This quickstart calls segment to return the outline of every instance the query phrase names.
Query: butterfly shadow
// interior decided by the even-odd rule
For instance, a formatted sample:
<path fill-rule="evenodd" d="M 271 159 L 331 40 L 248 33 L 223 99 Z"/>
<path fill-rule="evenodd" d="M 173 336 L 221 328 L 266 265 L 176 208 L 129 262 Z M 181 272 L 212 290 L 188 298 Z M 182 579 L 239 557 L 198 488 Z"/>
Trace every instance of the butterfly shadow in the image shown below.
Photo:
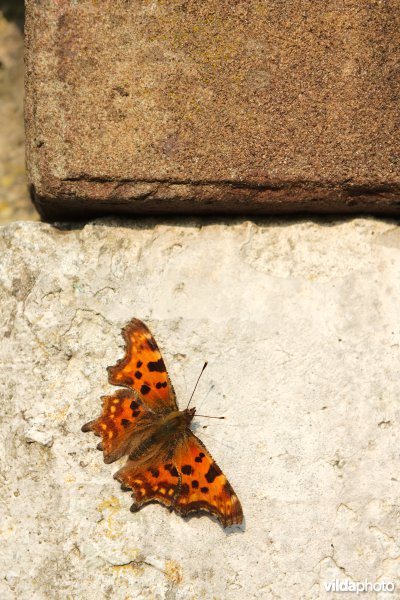
<path fill-rule="evenodd" d="M 202 433 L 204 438 L 212 440 L 218 445 L 228 449 L 231 451 L 234 450 L 234 446 L 210 434 L 208 430 L 209 426 L 192 420 L 191 426 L 190 427 L 194 434 L 198 435 Z M 224 425 L 227 425 L 226 421 L 224 421 Z"/>
<path fill-rule="evenodd" d="M 189 522 L 193 519 L 200 519 L 206 516 L 214 522 L 221 528 L 224 533 L 226 537 L 239 533 L 245 533 L 246 529 L 246 520 L 244 516 L 241 525 L 233 525 L 226 527 L 219 521 L 217 517 L 211 514 L 205 510 L 199 510 L 195 513 L 193 513 L 186 516 L 182 517 L 185 522 Z"/>

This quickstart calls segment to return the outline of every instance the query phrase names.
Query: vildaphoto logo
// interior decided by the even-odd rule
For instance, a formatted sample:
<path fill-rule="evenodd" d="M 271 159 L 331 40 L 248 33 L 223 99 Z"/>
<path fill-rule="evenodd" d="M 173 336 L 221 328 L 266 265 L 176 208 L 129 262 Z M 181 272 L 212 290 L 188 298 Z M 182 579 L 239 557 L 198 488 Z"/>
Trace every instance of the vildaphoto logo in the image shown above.
<path fill-rule="evenodd" d="M 363 581 L 354 581 L 347 579 L 336 579 L 330 581 L 324 582 L 324 587 L 327 592 L 352 592 L 356 594 L 367 592 L 393 592 L 395 588 L 394 583 L 389 581 L 383 582 L 371 582 L 366 579 Z"/>

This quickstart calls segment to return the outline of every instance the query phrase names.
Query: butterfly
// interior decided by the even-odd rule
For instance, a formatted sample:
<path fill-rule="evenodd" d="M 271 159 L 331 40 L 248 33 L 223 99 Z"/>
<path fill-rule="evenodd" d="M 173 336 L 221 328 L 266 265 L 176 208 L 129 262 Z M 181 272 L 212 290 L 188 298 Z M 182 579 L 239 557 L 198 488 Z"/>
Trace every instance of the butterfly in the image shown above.
<path fill-rule="evenodd" d="M 101 415 L 96 419 L 85 424 L 81 430 L 85 432 L 92 431 L 103 439 L 96 447 L 103 451 L 104 463 L 111 463 L 124 456 L 128 456 L 127 462 L 114 476 L 121 484 L 123 489 L 133 491 L 134 503 L 131 508 L 132 513 L 138 510 L 144 505 L 151 502 L 159 502 L 182 516 L 204 511 L 216 516 L 224 527 L 242 523 L 243 514 L 240 502 L 232 487 L 202 442 L 189 428 L 195 413 L 195 408 L 178 409 L 175 393 L 169 378 L 164 361 L 154 338 L 145 324 L 137 319 L 133 319 L 121 330 L 125 343 L 125 356 L 114 366 L 108 367 L 109 383 L 123 387 L 110 396 L 102 396 L 103 406 Z"/>

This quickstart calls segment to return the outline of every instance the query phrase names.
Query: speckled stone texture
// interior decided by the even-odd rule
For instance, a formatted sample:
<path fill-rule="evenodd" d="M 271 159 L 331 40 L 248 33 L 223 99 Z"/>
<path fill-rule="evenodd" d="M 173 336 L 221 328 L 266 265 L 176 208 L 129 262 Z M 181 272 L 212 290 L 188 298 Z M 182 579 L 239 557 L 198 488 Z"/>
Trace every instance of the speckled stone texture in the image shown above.
<path fill-rule="evenodd" d="M 28 173 L 34 203 L 46 219 L 110 212 L 141 213 L 272 213 L 307 211 L 334 212 L 370 211 L 396 214 L 400 213 L 399 118 L 400 0 L 333 0 L 329 2 L 257 0 L 132 0 L 82 0 L 27 0 L 27 95 L 26 106 Z"/>
<path fill-rule="evenodd" d="M 365 219 L 335 222 L 238 221 L 229 227 L 222 223 L 198 221 L 172 222 L 100 220 L 81 226 L 55 227 L 38 223 L 17 223 L 0 228 L 0 389 L 2 405 L 0 427 L 1 510 L 0 595 L 1 600 L 103 599 L 122 600 L 257 600 L 264 599 L 317 600 L 337 597 L 324 592 L 324 584 L 336 578 L 400 583 L 399 456 L 400 230 L 396 223 Z M 196 419 L 196 431 L 230 479 L 243 504 L 245 525 L 225 531 L 207 515 L 184 520 L 157 504 L 130 514 L 130 498 L 111 477 L 119 465 L 104 465 L 95 436 L 80 431 L 82 424 L 99 414 L 100 396 L 109 392 L 106 368 L 123 355 L 120 328 L 135 315 L 148 322 L 162 350 L 182 408 L 186 404 L 204 360 L 210 361 L 194 400 L 201 414 L 226 415 L 225 421 Z M 398 592 L 379 596 L 379 600 L 397 599 Z M 354 599 L 354 594 L 342 594 L 341 600 Z"/>

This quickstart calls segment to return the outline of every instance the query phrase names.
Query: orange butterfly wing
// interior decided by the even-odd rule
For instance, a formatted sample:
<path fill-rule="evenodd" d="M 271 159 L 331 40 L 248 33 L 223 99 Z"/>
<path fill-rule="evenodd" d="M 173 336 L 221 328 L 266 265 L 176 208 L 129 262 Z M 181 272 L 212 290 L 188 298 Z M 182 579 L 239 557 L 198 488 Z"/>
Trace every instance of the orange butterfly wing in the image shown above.
<path fill-rule="evenodd" d="M 135 502 L 131 507 L 131 511 L 134 512 L 139 509 L 142 505 L 151 502 L 156 501 L 170 508 L 173 506 L 179 487 L 179 477 L 177 469 L 172 464 L 165 461 L 154 465 L 150 468 L 142 470 L 138 470 L 136 463 L 129 460 L 114 476 L 122 485 L 124 490 L 133 489 Z"/>
<path fill-rule="evenodd" d="M 158 462 L 146 469 L 139 469 L 134 461 L 128 461 L 125 466 L 113 476 L 120 481 L 124 489 L 133 489 L 135 502 L 131 510 L 137 510 L 145 503 L 157 501 L 184 516 L 194 512 L 204 511 L 215 515 L 225 527 L 243 522 L 243 514 L 240 501 L 224 475 L 200 440 L 191 432 L 187 432 L 177 445 L 171 459 L 163 462 Z"/>
<path fill-rule="evenodd" d="M 103 450 L 104 462 L 111 463 L 129 452 L 130 434 L 141 421 L 143 422 L 148 414 L 148 410 L 142 403 L 138 395 L 134 390 L 121 389 L 111 396 L 102 396 L 103 406 L 101 415 L 96 419 L 85 424 L 82 428 L 83 432 L 92 431 L 103 439 L 98 446 L 98 449 Z"/>
<path fill-rule="evenodd" d="M 177 410 L 176 397 L 171 383 L 169 379 L 165 364 L 154 338 L 148 328 L 139 319 L 133 319 L 121 330 L 126 344 L 125 349 L 125 357 L 114 366 L 108 367 L 109 379 L 110 384 L 128 387 L 137 391 L 146 405 L 152 410 L 158 412 L 164 412 L 168 410 Z"/>
<path fill-rule="evenodd" d="M 225 476 L 203 444 L 192 432 L 188 432 L 175 450 L 173 461 L 181 477 L 179 494 L 174 505 L 174 510 L 184 516 L 192 512 L 205 511 L 214 514 L 220 521 L 224 527 L 242 523 L 243 519 L 242 507 L 238 498 Z"/>

